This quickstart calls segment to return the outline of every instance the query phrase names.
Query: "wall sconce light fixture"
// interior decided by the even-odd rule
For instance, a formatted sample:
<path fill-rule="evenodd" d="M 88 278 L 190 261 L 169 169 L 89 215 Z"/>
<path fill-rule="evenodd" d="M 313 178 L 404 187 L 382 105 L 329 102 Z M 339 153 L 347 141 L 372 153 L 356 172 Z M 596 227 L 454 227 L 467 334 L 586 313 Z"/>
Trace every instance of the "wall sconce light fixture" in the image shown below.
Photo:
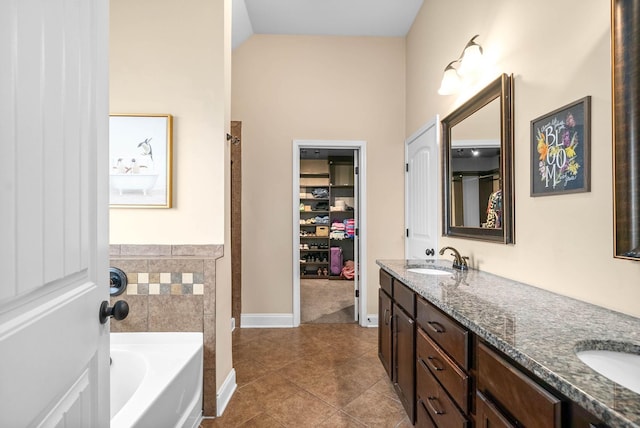
<path fill-rule="evenodd" d="M 481 62 L 483 53 L 483 48 L 474 40 L 480 35 L 476 35 L 468 41 L 459 58 L 449 63 L 445 68 L 442 80 L 441 85 L 438 91 L 439 95 L 450 95 L 455 93 L 461 88 L 462 80 L 465 76 L 471 76 L 475 74 Z"/>

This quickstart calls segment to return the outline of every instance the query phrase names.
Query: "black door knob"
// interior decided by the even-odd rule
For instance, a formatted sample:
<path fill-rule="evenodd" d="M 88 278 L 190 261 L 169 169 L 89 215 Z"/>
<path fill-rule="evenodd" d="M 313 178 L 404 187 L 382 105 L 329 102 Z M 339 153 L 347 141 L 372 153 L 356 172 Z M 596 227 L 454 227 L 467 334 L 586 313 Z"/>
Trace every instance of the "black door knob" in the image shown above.
<path fill-rule="evenodd" d="M 129 312 L 129 306 L 126 301 L 120 300 L 115 303 L 113 307 L 109 307 L 107 301 L 102 301 L 99 312 L 99 319 L 101 324 L 104 324 L 111 316 L 117 320 L 122 320 L 126 318 Z"/>
<path fill-rule="evenodd" d="M 425 250 L 425 254 L 428 256 L 433 256 L 435 253 L 435 251 L 432 247 L 431 249 L 427 249 Z"/>

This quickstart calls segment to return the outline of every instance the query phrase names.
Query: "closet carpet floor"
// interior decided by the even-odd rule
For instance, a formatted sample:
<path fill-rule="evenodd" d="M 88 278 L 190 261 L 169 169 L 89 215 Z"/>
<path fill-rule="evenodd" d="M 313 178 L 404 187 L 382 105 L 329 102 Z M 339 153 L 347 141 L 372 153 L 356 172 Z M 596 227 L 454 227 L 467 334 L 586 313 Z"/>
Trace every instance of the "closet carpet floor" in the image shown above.
<path fill-rule="evenodd" d="M 354 323 L 354 282 L 345 280 L 313 279 L 300 279 L 300 309 L 301 323 Z"/>
<path fill-rule="evenodd" d="M 386 428 L 403 428 L 412 427 L 377 355 L 377 328 L 364 328 L 354 324 L 306 324 L 298 328 L 286 329 L 236 329 L 233 333 L 233 359 L 238 388 L 221 418 L 203 420 L 200 428 L 235 427 L 302 428 L 306 427 L 357 428 L 367 427 Z"/>

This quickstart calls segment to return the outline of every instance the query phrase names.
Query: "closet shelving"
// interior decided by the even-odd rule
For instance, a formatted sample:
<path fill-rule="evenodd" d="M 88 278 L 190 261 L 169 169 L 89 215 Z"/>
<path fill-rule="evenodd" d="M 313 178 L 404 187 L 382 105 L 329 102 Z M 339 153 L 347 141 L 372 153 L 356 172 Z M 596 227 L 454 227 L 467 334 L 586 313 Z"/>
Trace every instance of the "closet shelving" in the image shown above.
<path fill-rule="evenodd" d="M 329 237 L 327 232 L 326 236 L 318 236 L 317 231 L 319 226 L 329 228 L 329 173 L 310 173 L 300 172 L 300 179 L 300 262 L 300 277 L 308 279 L 328 278 L 329 272 Z M 322 189 L 326 192 L 327 197 L 313 197 L 313 190 Z M 326 222 L 317 222 L 318 218 L 327 218 Z M 314 209 L 323 204 L 327 209 Z"/>
<path fill-rule="evenodd" d="M 330 238 L 332 223 L 354 218 L 353 203 L 354 189 L 353 178 L 344 178 L 344 171 L 348 169 L 353 170 L 353 159 L 346 159 L 326 159 L 322 168 L 323 172 L 318 172 L 318 162 L 312 165 L 313 172 L 307 172 L 301 164 L 300 183 L 300 248 L 299 252 L 300 262 L 300 277 L 304 279 L 342 279 L 339 273 L 332 273 L 330 267 L 330 247 L 342 247 L 343 261 L 354 260 L 354 243 L 353 238 L 335 239 Z M 345 206 L 352 208 L 339 210 L 334 207 L 345 202 Z M 327 197 L 315 197 L 311 194 L 315 191 L 323 193 Z M 324 231 L 319 231 L 318 226 L 323 227 Z"/>
<path fill-rule="evenodd" d="M 330 204 L 333 208 L 330 212 L 330 223 L 338 222 L 344 224 L 345 220 L 354 219 L 354 163 L 352 157 L 334 157 L 329 159 L 330 183 Z M 335 239 L 330 236 L 330 247 L 340 247 L 342 250 L 343 263 L 349 260 L 354 260 L 354 239 L 352 235 L 343 239 Z M 329 279 L 344 279 L 338 274 L 332 274 Z M 344 209 L 339 209 L 339 202 L 345 203 Z"/>

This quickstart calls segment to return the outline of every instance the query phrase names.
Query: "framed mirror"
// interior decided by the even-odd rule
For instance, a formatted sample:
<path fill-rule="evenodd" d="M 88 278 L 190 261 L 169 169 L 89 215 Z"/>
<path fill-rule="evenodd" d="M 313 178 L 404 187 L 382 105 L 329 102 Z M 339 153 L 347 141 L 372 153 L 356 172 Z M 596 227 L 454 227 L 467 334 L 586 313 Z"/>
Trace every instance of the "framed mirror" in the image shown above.
<path fill-rule="evenodd" d="M 612 104 L 613 108 L 614 198 L 614 257 L 623 259 L 640 260 L 640 140 L 638 130 L 640 126 L 640 44 L 640 18 L 638 14 L 638 1 L 620 0 L 612 0 L 612 73 L 613 83 Z"/>
<path fill-rule="evenodd" d="M 514 243 L 513 148 L 513 79 L 511 75 L 503 74 L 441 121 L 442 133 L 443 235 L 511 244 Z"/>

